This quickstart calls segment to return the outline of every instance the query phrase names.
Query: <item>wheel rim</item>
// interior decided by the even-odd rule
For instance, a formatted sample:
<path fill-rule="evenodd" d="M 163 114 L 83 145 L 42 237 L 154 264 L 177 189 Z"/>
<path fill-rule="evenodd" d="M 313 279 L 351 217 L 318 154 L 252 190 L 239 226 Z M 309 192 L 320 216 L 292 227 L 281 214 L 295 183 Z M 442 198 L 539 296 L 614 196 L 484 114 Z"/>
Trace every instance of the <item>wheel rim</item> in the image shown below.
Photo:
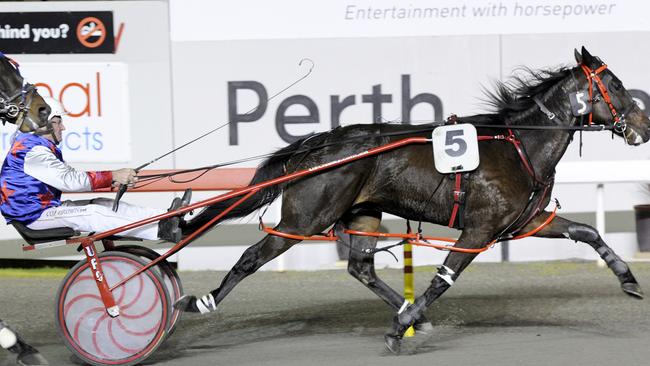
<path fill-rule="evenodd" d="M 102 364 L 127 364 L 147 356 L 157 345 L 164 335 L 169 312 L 167 295 L 159 278 L 151 271 L 147 271 L 114 290 L 114 297 L 120 308 L 120 316 L 112 318 L 106 313 L 95 282 L 88 265 L 84 263 L 68 279 L 63 288 L 59 300 L 59 324 L 67 342 L 80 356 Z M 105 279 L 109 285 L 116 283 L 143 266 L 140 260 L 123 253 L 109 255 L 105 253 L 100 257 Z"/>

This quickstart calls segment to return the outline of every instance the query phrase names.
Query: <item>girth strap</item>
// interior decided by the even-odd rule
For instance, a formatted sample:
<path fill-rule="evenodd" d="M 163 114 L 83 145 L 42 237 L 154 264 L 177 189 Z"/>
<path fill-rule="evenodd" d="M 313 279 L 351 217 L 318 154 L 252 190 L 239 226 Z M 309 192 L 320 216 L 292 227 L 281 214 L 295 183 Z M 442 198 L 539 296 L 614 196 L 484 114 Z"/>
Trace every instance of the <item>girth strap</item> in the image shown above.
<path fill-rule="evenodd" d="M 456 173 L 454 178 L 455 180 L 453 195 L 454 202 L 453 207 L 448 226 L 451 228 L 455 228 L 460 229 L 464 228 L 464 219 L 463 221 L 465 202 L 465 197 L 466 193 L 462 186 L 462 179 L 463 173 Z M 455 227 L 456 219 L 457 215 L 458 217 L 457 225 Z"/>
<path fill-rule="evenodd" d="M 498 236 L 499 239 L 512 238 L 535 218 L 538 214 L 542 212 L 544 208 L 543 205 L 551 191 L 551 187 L 553 182 L 553 175 L 546 184 L 542 187 L 537 188 L 531 195 L 528 202 L 517 218 Z M 556 199 L 556 207 L 559 208 L 559 203 Z"/>

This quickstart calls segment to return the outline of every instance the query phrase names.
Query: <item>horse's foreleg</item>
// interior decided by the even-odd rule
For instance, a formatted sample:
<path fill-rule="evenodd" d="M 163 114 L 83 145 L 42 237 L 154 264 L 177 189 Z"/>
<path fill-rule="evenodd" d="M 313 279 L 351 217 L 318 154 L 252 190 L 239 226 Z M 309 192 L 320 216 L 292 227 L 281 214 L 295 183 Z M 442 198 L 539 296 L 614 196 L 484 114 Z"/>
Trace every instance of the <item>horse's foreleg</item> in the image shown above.
<path fill-rule="evenodd" d="M 365 252 L 376 248 L 378 239 L 374 237 L 357 236 L 344 233 L 343 229 L 348 228 L 353 230 L 362 231 L 373 232 L 378 230 L 381 219 L 381 212 L 367 212 L 365 211 L 345 221 L 343 225 L 339 223 L 335 227 L 336 234 L 340 242 L 349 249 L 348 272 L 374 293 L 396 311 L 406 304 L 404 297 L 388 285 L 378 277 L 375 271 L 374 260 L 374 254 Z M 417 330 L 424 331 L 431 328 L 431 325 L 423 314 L 421 317 L 417 319 L 415 325 Z"/>
<path fill-rule="evenodd" d="M 477 254 L 464 253 L 458 252 L 450 252 L 446 258 L 443 264 L 438 270 L 430 285 L 424 293 L 415 300 L 415 302 L 401 311 L 394 317 L 391 330 L 385 334 L 385 340 L 387 348 L 394 353 L 399 353 L 403 335 L 408 328 L 415 323 L 416 319 L 421 317 L 426 309 L 448 289 L 452 286 L 462 271 L 470 264 Z M 463 248 L 479 248 L 484 246 L 491 240 L 484 235 L 472 235 L 466 230 L 461 236 L 454 247 Z"/>
<path fill-rule="evenodd" d="M 240 281 L 256 271 L 265 264 L 279 255 L 283 253 L 301 240 L 288 239 L 277 236 L 268 235 L 254 245 L 246 249 L 238 261 L 223 279 L 219 287 L 198 299 L 192 295 L 186 295 L 180 298 L 174 306 L 185 311 L 205 313 L 215 311 L 217 306 Z"/>
<path fill-rule="evenodd" d="M 557 215 L 551 223 L 534 235 L 538 237 L 557 238 L 568 238 L 575 241 L 580 241 L 589 244 L 600 256 L 619 279 L 623 291 L 630 296 L 641 299 L 643 298 L 643 293 L 638 283 L 632 273 L 628 265 L 604 242 L 596 229 L 588 225 L 571 221 Z M 550 213 L 544 212 L 538 216 L 521 231 L 526 232 L 537 227 L 549 217 Z"/>

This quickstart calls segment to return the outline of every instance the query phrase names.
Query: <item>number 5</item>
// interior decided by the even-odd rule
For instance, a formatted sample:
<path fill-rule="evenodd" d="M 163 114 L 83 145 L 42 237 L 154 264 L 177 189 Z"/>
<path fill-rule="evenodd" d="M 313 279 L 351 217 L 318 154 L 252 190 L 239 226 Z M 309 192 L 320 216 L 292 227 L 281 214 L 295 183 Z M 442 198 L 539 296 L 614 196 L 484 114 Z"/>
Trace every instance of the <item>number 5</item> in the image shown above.
<path fill-rule="evenodd" d="M 580 105 L 580 109 L 576 112 L 582 115 L 587 111 L 587 104 L 584 102 L 583 97 L 585 94 L 582 92 L 577 92 L 576 95 L 576 100 L 579 105 Z"/>
<path fill-rule="evenodd" d="M 451 146 L 456 145 L 459 147 L 457 149 L 449 148 L 444 150 L 448 155 L 454 157 L 462 156 L 467 150 L 467 144 L 462 137 L 460 137 L 464 135 L 464 130 L 451 130 L 446 132 L 445 141 L 445 146 L 453 147 Z"/>

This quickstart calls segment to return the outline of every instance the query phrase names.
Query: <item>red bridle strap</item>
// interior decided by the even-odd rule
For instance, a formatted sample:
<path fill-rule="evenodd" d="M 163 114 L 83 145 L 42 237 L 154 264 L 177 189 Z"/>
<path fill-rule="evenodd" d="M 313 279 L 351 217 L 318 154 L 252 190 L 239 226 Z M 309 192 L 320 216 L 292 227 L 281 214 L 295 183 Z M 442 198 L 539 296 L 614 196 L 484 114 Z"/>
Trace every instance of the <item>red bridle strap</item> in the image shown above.
<path fill-rule="evenodd" d="M 615 123 L 619 123 L 620 118 L 612 102 L 609 94 L 601 79 L 598 74 L 607 69 L 607 65 L 604 64 L 594 70 L 583 64 L 580 64 L 581 67 L 587 79 L 589 87 L 589 95 L 590 101 L 593 101 L 593 82 L 595 82 L 604 100 L 607 104 L 613 117 Z M 588 122 L 590 126 L 592 123 L 593 117 L 593 110 L 589 115 Z"/>

